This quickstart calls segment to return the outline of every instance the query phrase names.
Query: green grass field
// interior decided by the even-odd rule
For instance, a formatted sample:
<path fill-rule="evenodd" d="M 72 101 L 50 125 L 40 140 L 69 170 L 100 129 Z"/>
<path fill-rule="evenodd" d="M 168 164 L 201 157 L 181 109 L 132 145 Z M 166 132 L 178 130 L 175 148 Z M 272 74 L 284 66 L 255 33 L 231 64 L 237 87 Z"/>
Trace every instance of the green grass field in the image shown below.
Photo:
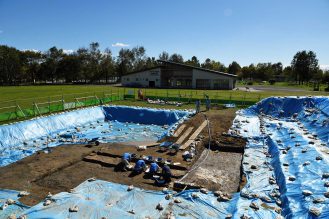
<path fill-rule="evenodd" d="M 129 88 L 115 87 L 107 85 L 49 85 L 47 86 L 22 86 L 0 87 L 0 107 L 15 103 L 16 102 L 23 107 L 31 105 L 34 102 L 44 102 L 56 100 L 60 100 L 63 96 L 66 101 L 72 101 L 76 98 L 91 96 L 95 95 L 99 97 L 103 95 L 118 94 L 122 95 L 123 93 L 128 94 L 133 94 L 137 95 L 137 90 L 139 89 Z M 215 97 L 226 100 L 232 99 L 235 100 L 240 100 L 244 98 L 255 101 L 271 96 L 308 95 L 328 95 L 328 93 L 322 92 L 314 92 L 305 90 L 301 92 L 275 91 L 247 92 L 243 91 L 213 90 L 196 90 L 174 89 L 143 89 L 145 96 L 174 97 L 188 97 L 190 96 L 198 98 L 203 98 L 203 94 L 207 94 L 211 97 Z"/>
<path fill-rule="evenodd" d="M 178 107 L 174 105 L 165 105 L 149 104 L 144 101 L 136 101 L 138 89 L 130 88 L 117 87 L 106 85 L 49 85 L 47 86 L 32 86 L 0 87 L 0 120 L 5 121 L 24 118 L 63 110 L 63 103 L 74 103 L 75 107 L 88 106 L 99 104 L 99 98 L 108 103 L 123 105 L 155 107 L 160 108 L 193 108 L 195 99 L 204 100 L 205 94 L 208 95 L 214 104 L 235 103 L 240 107 L 246 107 L 255 103 L 264 98 L 272 96 L 294 96 L 317 95 L 328 95 L 328 93 L 307 91 L 307 90 L 297 92 L 281 91 L 264 91 L 252 92 L 224 90 L 198 90 L 176 89 L 143 89 L 144 96 L 153 99 L 160 99 L 174 101 L 185 102 L 184 106 Z M 16 114 L 19 110 L 20 114 Z M 124 95 L 126 98 L 124 101 Z M 30 115 L 27 117 L 24 115 Z"/>

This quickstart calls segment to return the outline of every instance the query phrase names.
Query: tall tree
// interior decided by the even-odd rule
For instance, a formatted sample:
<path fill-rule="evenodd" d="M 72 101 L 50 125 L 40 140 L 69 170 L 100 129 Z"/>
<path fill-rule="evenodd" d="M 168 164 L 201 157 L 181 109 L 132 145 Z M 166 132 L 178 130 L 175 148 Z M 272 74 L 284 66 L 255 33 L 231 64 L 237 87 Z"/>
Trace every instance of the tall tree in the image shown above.
<path fill-rule="evenodd" d="M 318 69 L 319 69 L 318 62 L 316 55 L 313 51 L 308 51 L 308 52 L 304 50 L 305 51 L 300 51 L 296 53 L 291 63 L 292 68 L 295 74 L 295 79 L 299 84 L 303 84 L 304 82 L 308 82 L 312 77 L 313 74 L 317 73 Z"/>
<path fill-rule="evenodd" d="M 196 67 L 200 67 L 200 62 L 196 56 L 191 56 L 193 57 L 185 62 L 185 63 L 189 65 L 195 66 Z"/>
<path fill-rule="evenodd" d="M 239 74 L 241 70 L 241 66 L 235 61 L 234 61 L 229 65 L 228 69 L 228 73 L 232 74 L 237 75 Z"/>
<path fill-rule="evenodd" d="M 24 70 L 26 74 L 26 80 L 32 83 L 33 84 L 35 84 L 37 79 L 37 75 L 40 68 L 40 65 L 43 61 L 44 63 L 44 58 L 43 54 L 39 51 L 35 51 L 27 50 L 26 51 L 22 51 L 23 61 L 24 66 Z"/>
<path fill-rule="evenodd" d="M 93 42 L 89 45 L 88 54 L 88 62 L 87 66 L 88 72 L 88 78 L 91 83 L 99 78 L 100 74 L 100 67 L 99 67 L 101 60 L 101 52 L 99 48 L 99 43 L 97 42 Z"/>
<path fill-rule="evenodd" d="M 105 77 L 105 82 L 108 83 L 109 77 L 115 75 L 115 64 L 113 59 L 111 50 L 107 48 L 104 52 L 102 56 L 102 59 L 100 65 L 101 69 L 101 73 L 102 77 Z"/>
<path fill-rule="evenodd" d="M 54 83 L 55 79 L 58 76 L 56 75 L 57 71 L 58 65 L 64 54 L 62 49 L 57 49 L 56 47 L 52 47 L 47 51 L 45 55 L 46 59 L 45 63 L 45 67 L 48 74 L 47 77 L 51 79 L 52 83 Z"/>
<path fill-rule="evenodd" d="M 159 56 L 159 60 L 168 61 L 169 61 L 169 54 L 167 52 L 163 51 Z"/>
<path fill-rule="evenodd" d="M 184 63 L 184 60 L 182 55 L 175 53 L 171 55 L 169 59 L 169 61 L 175 62 L 178 63 Z"/>
<path fill-rule="evenodd" d="M 207 58 L 201 65 L 202 68 L 204 68 L 217 71 L 226 72 L 227 70 L 225 66 L 221 63 L 218 61 L 212 60 L 209 58 Z"/>
<path fill-rule="evenodd" d="M 141 46 L 142 47 L 134 47 L 131 52 L 132 52 L 133 56 L 132 63 L 133 61 L 133 71 L 135 71 L 140 70 L 145 68 L 146 62 L 146 58 L 147 60 L 145 53 L 146 52 L 145 48 Z"/>
<path fill-rule="evenodd" d="M 70 83 L 76 81 L 80 79 L 80 71 L 81 63 L 78 56 L 75 54 L 71 54 L 69 55 L 65 55 L 59 63 L 57 71 L 59 73 L 57 74 L 59 78 L 64 79 L 66 83 Z"/>
<path fill-rule="evenodd" d="M 0 46 L 0 84 L 7 85 L 11 85 L 16 84 L 16 83 L 18 79 L 19 81 L 22 68 L 22 63 L 20 51 L 19 52 L 16 48 L 5 46 Z"/>
<path fill-rule="evenodd" d="M 122 48 L 119 52 L 119 54 L 117 58 L 117 68 L 118 76 L 120 76 L 120 77 L 131 71 L 132 71 L 133 67 L 134 58 L 134 54 L 131 50 Z"/>

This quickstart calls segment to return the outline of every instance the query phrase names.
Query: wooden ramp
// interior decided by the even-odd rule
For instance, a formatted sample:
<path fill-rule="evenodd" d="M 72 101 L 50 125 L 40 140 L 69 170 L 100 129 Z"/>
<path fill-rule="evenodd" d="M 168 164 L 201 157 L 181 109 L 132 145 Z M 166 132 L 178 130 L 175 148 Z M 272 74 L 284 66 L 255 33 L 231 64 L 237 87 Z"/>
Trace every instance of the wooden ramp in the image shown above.
<path fill-rule="evenodd" d="M 186 148 L 190 146 L 190 144 L 195 140 L 190 140 L 190 139 L 184 143 L 179 149 L 181 150 L 185 150 Z"/>
<path fill-rule="evenodd" d="M 197 130 L 190 136 L 189 140 L 184 143 L 180 148 L 180 150 L 184 150 L 188 147 L 190 146 L 190 145 L 196 138 L 207 125 L 207 121 L 205 121 L 200 125 L 202 126 L 199 126 Z"/>
<path fill-rule="evenodd" d="M 197 130 L 191 135 L 189 139 L 191 140 L 195 140 L 195 139 L 207 125 L 207 121 L 205 121 L 200 125 L 202 126 L 199 126 Z"/>
<path fill-rule="evenodd" d="M 186 124 L 182 124 L 176 131 L 173 136 L 174 137 L 178 137 L 182 132 L 185 128 L 186 126 Z"/>
<path fill-rule="evenodd" d="M 183 134 L 184 135 L 179 136 L 181 137 L 176 141 L 176 144 L 180 144 L 178 145 L 182 144 L 189 134 L 193 131 L 193 127 L 189 127 Z"/>

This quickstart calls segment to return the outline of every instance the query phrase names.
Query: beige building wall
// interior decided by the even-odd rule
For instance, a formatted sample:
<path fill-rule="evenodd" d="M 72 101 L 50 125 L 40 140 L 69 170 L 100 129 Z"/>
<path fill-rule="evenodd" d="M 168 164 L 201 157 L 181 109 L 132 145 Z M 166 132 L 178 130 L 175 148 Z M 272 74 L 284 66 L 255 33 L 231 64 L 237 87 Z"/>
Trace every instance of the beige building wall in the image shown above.
<path fill-rule="evenodd" d="M 192 87 L 195 88 L 197 87 L 197 81 L 198 79 L 205 80 L 210 80 L 210 89 L 216 89 L 215 85 L 219 83 L 225 83 L 223 82 L 227 81 L 228 85 L 227 89 L 231 89 L 235 88 L 235 81 L 236 79 L 232 77 L 218 74 L 200 70 L 198 69 L 193 69 L 193 76 L 192 83 Z"/>
<path fill-rule="evenodd" d="M 161 70 L 160 68 L 157 68 L 153 69 L 126 75 L 122 77 L 121 84 L 124 86 L 128 86 L 136 84 L 138 84 L 141 86 L 145 87 L 149 87 L 150 83 L 150 81 L 154 81 L 155 87 L 160 87 L 161 85 Z"/>

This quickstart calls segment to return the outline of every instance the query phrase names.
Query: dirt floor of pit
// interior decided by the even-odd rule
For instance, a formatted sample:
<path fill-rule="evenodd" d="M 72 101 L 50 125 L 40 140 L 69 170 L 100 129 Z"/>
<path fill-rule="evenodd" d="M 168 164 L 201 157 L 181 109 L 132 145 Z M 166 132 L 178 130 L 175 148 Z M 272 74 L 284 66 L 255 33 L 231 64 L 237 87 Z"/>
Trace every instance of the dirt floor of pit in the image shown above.
<path fill-rule="evenodd" d="M 197 147 L 198 154 L 192 162 L 187 162 L 182 159 L 182 151 L 175 155 L 166 152 L 161 153 L 158 146 L 149 148 L 145 151 L 137 151 L 136 147 L 131 145 L 114 143 L 115 144 L 102 144 L 99 146 L 87 147 L 84 145 L 65 145 L 53 148 L 51 153 L 46 154 L 42 152 L 32 155 L 15 163 L 0 168 L 1 181 L 0 182 L 0 188 L 7 189 L 30 191 L 31 195 L 21 198 L 20 201 L 27 205 L 35 205 L 44 199 L 49 192 L 55 194 L 64 191 L 68 191 L 87 179 L 93 177 L 104 180 L 117 183 L 125 184 L 152 190 L 160 190 L 161 188 L 154 185 L 154 181 L 146 177 L 142 174 L 132 177 L 130 172 L 125 172 L 117 171 L 115 166 L 94 162 L 88 162 L 83 159 L 91 154 L 96 154 L 101 157 L 102 152 L 110 153 L 119 156 L 125 152 L 131 152 L 140 155 L 147 155 L 169 159 L 175 162 L 179 162 L 182 169 L 177 170 L 173 169 L 173 174 L 178 178 L 182 177 L 191 166 L 198 165 L 198 158 L 204 153 L 203 151 L 208 140 L 207 137 Z M 186 179 L 192 179 L 197 183 L 202 183 L 203 186 L 213 189 L 223 188 L 223 185 L 227 185 L 226 189 L 233 192 L 236 191 L 240 181 L 240 169 L 242 154 L 218 151 L 218 146 L 220 148 L 228 146 L 244 147 L 244 141 L 240 139 L 235 139 L 223 136 L 221 132 L 226 132 L 232 124 L 235 114 L 235 109 L 230 109 L 226 110 L 213 110 L 206 113 L 210 120 L 212 139 L 211 144 L 214 155 L 214 159 L 219 159 L 217 163 L 212 163 L 204 162 L 201 168 L 211 171 L 218 170 L 217 175 L 223 179 L 216 182 L 209 180 L 203 180 L 203 175 L 196 172 L 191 172 Z M 199 114 L 184 123 L 188 126 L 193 126 L 195 131 L 204 120 L 203 114 Z M 120 157 L 105 157 L 109 162 L 113 164 L 119 163 Z M 207 136 L 207 127 L 199 135 Z M 176 140 L 174 137 L 169 140 Z"/>
<path fill-rule="evenodd" d="M 227 136 L 225 134 L 230 127 L 235 116 L 235 110 L 231 109 L 225 110 L 211 111 L 206 113 L 207 116 L 210 122 L 210 129 L 211 133 L 210 150 L 207 137 L 204 141 L 205 151 L 204 149 L 200 157 L 191 168 L 193 170 L 181 181 L 184 183 L 192 183 L 198 186 L 206 187 L 210 190 L 220 190 L 229 193 L 236 192 L 240 188 L 241 171 L 241 163 L 245 145 L 246 143 L 244 139 Z"/>

